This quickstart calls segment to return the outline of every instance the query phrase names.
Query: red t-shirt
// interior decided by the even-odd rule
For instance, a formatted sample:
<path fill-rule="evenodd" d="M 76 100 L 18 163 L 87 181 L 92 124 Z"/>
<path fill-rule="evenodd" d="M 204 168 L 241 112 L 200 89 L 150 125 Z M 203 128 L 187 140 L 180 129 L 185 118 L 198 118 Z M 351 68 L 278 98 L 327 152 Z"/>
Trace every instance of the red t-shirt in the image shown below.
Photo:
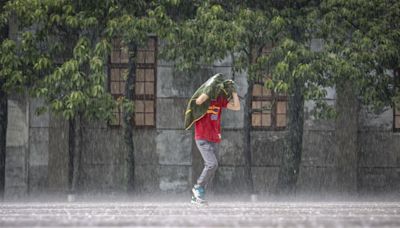
<path fill-rule="evenodd" d="M 218 143 L 221 141 L 220 126 L 221 118 L 221 114 L 222 108 L 226 108 L 228 103 L 227 99 L 222 97 L 218 97 L 217 99 L 211 101 L 210 105 L 205 115 L 200 119 L 195 122 L 195 139 L 198 140 L 200 139 Z"/>

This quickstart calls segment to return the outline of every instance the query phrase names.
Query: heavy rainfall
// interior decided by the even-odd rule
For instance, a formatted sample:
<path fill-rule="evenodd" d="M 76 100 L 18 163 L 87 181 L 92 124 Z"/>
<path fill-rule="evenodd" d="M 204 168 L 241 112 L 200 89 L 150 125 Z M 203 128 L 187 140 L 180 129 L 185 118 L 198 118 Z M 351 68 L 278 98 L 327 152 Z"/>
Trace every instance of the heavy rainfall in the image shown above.
<path fill-rule="evenodd" d="M 361 1 L 353 0 L 268 1 L 174 0 L 156 1 L 70 0 L 0 0 L 0 227 L 251 227 L 400 227 L 400 110 L 400 5 L 400 1 L 382 0 Z"/>

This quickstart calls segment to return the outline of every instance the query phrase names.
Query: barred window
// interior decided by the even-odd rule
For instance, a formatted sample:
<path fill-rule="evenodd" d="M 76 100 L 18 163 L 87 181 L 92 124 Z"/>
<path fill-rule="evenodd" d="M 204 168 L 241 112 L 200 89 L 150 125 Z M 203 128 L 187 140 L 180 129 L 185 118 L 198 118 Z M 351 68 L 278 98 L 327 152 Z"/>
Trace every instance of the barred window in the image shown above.
<path fill-rule="evenodd" d="M 256 81 L 253 87 L 252 94 L 252 127 L 256 129 L 260 129 L 281 130 L 285 129 L 287 125 L 287 117 L 288 99 L 286 94 L 281 93 L 277 93 L 268 89 L 264 88 L 264 81 L 270 77 L 270 71 L 268 66 L 267 69 L 263 73 L 264 77 Z M 268 55 L 272 52 L 273 45 L 271 44 L 263 48 L 262 53 L 264 55 Z"/>
<path fill-rule="evenodd" d="M 146 46 L 138 49 L 137 62 L 137 72 L 135 86 L 135 112 L 134 125 L 138 126 L 155 127 L 155 106 L 156 74 L 156 47 L 157 41 L 155 37 L 150 37 Z"/>
<path fill-rule="evenodd" d="M 265 128 L 273 130 L 277 130 L 284 129 L 287 125 L 287 104 L 288 106 L 287 97 L 285 94 L 279 94 L 265 88 L 263 84 L 259 83 L 254 85 L 253 89 L 252 100 L 252 124 L 253 128 Z"/>
<path fill-rule="evenodd" d="M 145 47 L 138 48 L 136 67 L 136 75 L 134 97 L 135 110 L 132 125 L 139 127 L 155 127 L 155 116 L 156 66 L 156 46 L 157 42 L 156 37 L 150 37 Z M 113 39 L 113 48 L 110 59 L 110 69 L 109 86 L 111 94 L 117 99 L 125 94 L 125 85 L 128 72 L 129 62 L 128 48 L 118 39 Z M 109 124 L 113 126 L 122 126 L 122 111 L 119 107 L 114 110 L 114 119 Z"/>

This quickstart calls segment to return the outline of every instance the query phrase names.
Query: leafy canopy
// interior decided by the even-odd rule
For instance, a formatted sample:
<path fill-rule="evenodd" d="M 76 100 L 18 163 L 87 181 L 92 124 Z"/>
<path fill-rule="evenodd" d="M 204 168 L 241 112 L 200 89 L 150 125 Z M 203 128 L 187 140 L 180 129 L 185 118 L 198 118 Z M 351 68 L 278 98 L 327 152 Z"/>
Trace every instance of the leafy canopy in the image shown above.
<path fill-rule="evenodd" d="M 70 119 L 80 113 L 90 119 L 110 119 L 112 115 L 111 110 L 117 105 L 124 105 L 132 108 L 131 102 L 121 98 L 117 104 L 106 90 L 108 57 L 111 50 L 111 40 L 117 36 L 123 38 L 125 42 L 135 41 L 140 44 L 144 43 L 154 23 L 146 19 L 147 7 L 151 7 L 154 3 L 145 1 L 117 1 L 109 0 L 93 1 L 41 0 L 13 0 L 6 4 L 0 17 L 2 24 L 7 23 L 10 18 L 17 18 L 20 33 L 19 40 L 8 39 L 1 43 L 1 63 L 0 79 L 5 81 L 2 89 L 10 92 L 18 89 L 23 90 L 28 88 L 32 96 L 44 98 L 52 111 L 62 114 L 65 118 Z"/>

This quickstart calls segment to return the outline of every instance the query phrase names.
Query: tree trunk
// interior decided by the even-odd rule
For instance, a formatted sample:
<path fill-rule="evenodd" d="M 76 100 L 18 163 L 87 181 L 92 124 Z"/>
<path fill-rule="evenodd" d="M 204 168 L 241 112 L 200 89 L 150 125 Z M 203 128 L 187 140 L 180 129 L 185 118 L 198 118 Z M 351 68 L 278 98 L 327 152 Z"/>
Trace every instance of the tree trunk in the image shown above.
<path fill-rule="evenodd" d="M 7 103 L 8 98 L 7 93 L 2 89 L 4 82 L 5 81 L 0 81 L 0 200 L 4 198 L 5 184 L 5 170 L 6 148 L 6 139 L 8 119 L 8 101 Z M 3 26 L 0 32 L 0 42 L 1 42 L 9 36 L 9 30 L 8 26 Z M 0 7 L 2 8 L 6 1 L 2 0 L 0 2 Z"/>
<path fill-rule="evenodd" d="M 252 123 L 251 118 L 252 106 L 251 101 L 252 103 L 252 94 L 254 82 L 253 81 L 248 79 L 247 82 L 248 82 L 248 86 L 247 93 L 245 98 L 244 111 L 244 131 L 243 135 L 244 139 L 244 148 L 243 153 L 245 160 L 245 174 L 247 189 L 252 195 L 254 193 L 254 189 L 252 176 L 251 163 L 252 158 L 251 151 L 251 129 Z"/>
<path fill-rule="evenodd" d="M 81 168 L 82 146 L 83 146 L 82 141 L 83 134 L 82 119 L 82 115 L 78 114 L 74 119 L 70 120 L 69 125 L 70 123 L 69 130 L 69 169 L 70 193 L 75 194 L 80 190 L 80 180 Z"/>
<path fill-rule="evenodd" d="M 127 192 L 129 193 L 133 193 L 135 186 L 135 153 L 133 137 L 133 130 L 132 121 L 133 113 L 128 110 L 124 110 L 124 125 L 125 129 L 124 134 L 124 140 L 127 146 L 128 150 L 128 169 Z M 130 55 L 129 56 L 129 69 L 127 81 L 125 85 L 125 95 L 128 100 L 132 101 L 134 97 L 133 93 L 135 84 L 136 76 L 136 67 L 137 47 L 136 43 L 130 43 L 129 46 Z"/>
<path fill-rule="evenodd" d="M 302 86 L 301 82 L 297 80 L 294 84 L 294 89 L 292 93 L 289 97 L 288 108 L 289 109 L 288 116 L 288 135 L 284 151 L 282 158 L 281 166 L 278 179 L 278 187 L 277 185 L 278 194 L 290 194 L 295 193 L 297 180 L 299 172 L 300 165 L 302 152 L 303 133 L 304 113 L 304 97 L 302 91 Z"/>
<path fill-rule="evenodd" d="M 352 89 L 352 83 L 350 82 L 345 82 L 337 86 L 337 99 L 336 106 L 338 114 L 335 125 L 336 125 L 336 134 L 337 152 L 336 157 L 337 179 L 338 192 L 341 194 L 353 194 L 357 193 L 357 182 L 358 154 L 358 123 L 359 103 L 357 98 Z"/>
<path fill-rule="evenodd" d="M 8 119 L 8 109 L 7 98 L 8 100 L 7 94 L 3 91 L 1 90 L 2 82 L 0 82 L 0 200 L 4 198 L 5 182 L 5 170 L 6 148 L 6 138 Z"/>
<path fill-rule="evenodd" d="M 68 120 L 69 125 L 68 138 L 68 177 L 69 193 L 73 193 L 72 192 L 73 172 L 74 168 L 75 140 L 75 118 Z"/>

